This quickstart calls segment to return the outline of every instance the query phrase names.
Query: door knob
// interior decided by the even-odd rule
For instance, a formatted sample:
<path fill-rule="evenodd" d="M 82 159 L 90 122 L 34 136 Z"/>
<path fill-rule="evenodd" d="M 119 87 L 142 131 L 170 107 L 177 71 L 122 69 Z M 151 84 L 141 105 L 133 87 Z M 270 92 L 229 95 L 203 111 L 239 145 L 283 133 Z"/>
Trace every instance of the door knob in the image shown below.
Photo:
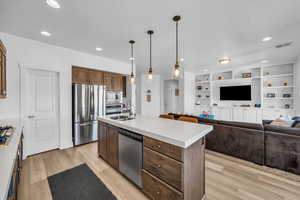
<path fill-rule="evenodd" d="M 35 118 L 35 116 L 31 115 L 29 115 L 28 118 L 31 119 Z"/>

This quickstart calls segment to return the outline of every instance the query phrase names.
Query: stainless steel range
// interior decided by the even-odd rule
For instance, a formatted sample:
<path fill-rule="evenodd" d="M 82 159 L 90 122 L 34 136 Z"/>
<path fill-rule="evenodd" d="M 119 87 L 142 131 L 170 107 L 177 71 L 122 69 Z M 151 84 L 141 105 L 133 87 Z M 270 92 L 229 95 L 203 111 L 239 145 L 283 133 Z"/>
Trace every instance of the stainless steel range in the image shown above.
<path fill-rule="evenodd" d="M 12 135 L 15 129 L 11 126 L 0 126 L 0 146 L 7 146 Z"/>

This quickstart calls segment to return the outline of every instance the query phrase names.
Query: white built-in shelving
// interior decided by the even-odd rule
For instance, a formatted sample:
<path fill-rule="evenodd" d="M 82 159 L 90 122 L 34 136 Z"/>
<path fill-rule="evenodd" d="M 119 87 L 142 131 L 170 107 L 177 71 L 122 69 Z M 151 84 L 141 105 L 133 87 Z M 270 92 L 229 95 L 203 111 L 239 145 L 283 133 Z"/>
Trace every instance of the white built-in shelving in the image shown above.
<path fill-rule="evenodd" d="M 292 64 L 285 64 L 283 65 L 273 65 L 262 68 L 263 72 L 263 94 L 264 100 L 263 108 L 270 109 L 294 109 L 295 105 L 294 104 L 294 94 L 295 94 L 294 90 L 295 86 L 294 65 Z M 269 98 L 270 95 L 273 95 L 273 98 Z"/>
<path fill-rule="evenodd" d="M 261 112 L 262 118 L 267 119 L 272 116 L 272 112 L 277 114 L 281 113 L 284 115 L 292 114 L 294 112 L 295 104 L 294 98 L 295 90 L 295 76 L 294 63 L 290 64 L 282 64 L 265 66 L 237 68 L 237 69 L 200 74 L 196 76 L 195 84 L 196 86 L 196 92 L 195 105 L 197 112 L 204 110 L 210 110 L 211 111 L 217 108 L 228 108 L 237 109 L 234 106 L 245 104 L 250 105 L 249 109 L 261 109 Z M 233 101 L 220 101 L 220 87 L 225 86 L 234 86 L 236 85 L 251 85 L 251 101 L 239 101 L 241 102 Z M 256 108 L 255 106 L 260 105 L 260 107 Z M 245 76 L 247 73 L 249 76 Z M 234 113 L 236 112 L 232 111 L 230 112 Z"/>
<path fill-rule="evenodd" d="M 209 74 L 202 74 L 197 76 L 196 77 L 196 83 L 195 94 L 196 96 L 195 105 L 211 106 L 211 75 Z"/>

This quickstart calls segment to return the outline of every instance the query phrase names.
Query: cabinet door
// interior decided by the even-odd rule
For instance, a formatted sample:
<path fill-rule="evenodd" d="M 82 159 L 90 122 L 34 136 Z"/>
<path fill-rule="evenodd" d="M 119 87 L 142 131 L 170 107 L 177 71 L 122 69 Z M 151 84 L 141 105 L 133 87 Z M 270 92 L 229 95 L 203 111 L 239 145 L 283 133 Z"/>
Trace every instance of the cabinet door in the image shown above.
<path fill-rule="evenodd" d="M 111 81 L 112 77 L 112 73 L 108 72 L 105 72 L 104 75 L 104 85 L 105 85 L 107 90 L 111 90 L 112 88 L 112 79 Z"/>
<path fill-rule="evenodd" d="M 220 120 L 220 116 L 221 114 L 220 109 L 215 107 L 216 108 L 212 108 L 212 114 L 216 115 L 215 116 L 215 119 L 218 120 Z"/>
<path fill-rule="evenodd" d="M 231 121 L 232 119 L 232 109 L 230 108 L 213 108 L 213 114 L 215 114 L 216 119 L 219 120 Z"/>
<path fill-rule="evenodd" d="M 107 160 L 109 163 L 113 168 L 118 169 L 119 167 L 118 151 L 119 151 L 118 147 L 119 145 L 118 138 L 119 132 L 118 134 L 118 130 L 119 129 L 110 127 L 108 128 L 108 132 L 107 155 L 108 155 Z"/>
<path fill-rule="evenodd" d="M 280 115 L 283 115 L 283 113 L 276 109 L 264 109 L 263 112 L 263 119 L 266 120 L 274 120 L 280 117 Z"/>
<path fill-rule="evenodd" d="M 96 84 L 103 85 L 103 72 L 98 70 L 89 70 L 89 80 L 91 84 Z"/>
<path fill-rule="evenodd" d="M 244 109 L 238 108 L 233 108 L 233 119 L 232 119 L 233 121 L 242 122 L 244 121 Z"/>
<path fill-rule="evenodd" d="M 0 40 L 0 98 L 5 98 L 6 96 L 6 54 L 4 48 L 4 47 L 1 42 Z"/>
<path fill-rule="evenodd" d="M 108 132 L 107 134 L 108 130 L 107 131 L 108 127 L 101 123 L 100 122 L 98 129 L 98 152 L 99 156 L 101 156 L 105 161 L 107 158 L 107 150 L 108 136 Z"/>
<path fill-rule="evenodd" d="M 122 75 L 118 75 L 118 79 L 117 77 L 118 83 L 118 90 L 123 90 L 123 76 Z"/>
<path fill-rule="evenodd" d="M 247 122 L 252 123 L 256 123 L 257 121 L 257 113 L 256 109 L 244 109 L 244 121 Z"/>
<path fill-rule="evenodd" d="M 230 108 L 213 108 L 213 114 L 215 114 L 216 119 L 219 120 L 231 121 L 233 120 L 232 113 L 232 109 Z"/>
<path fill-rule="evenodd" d="M 127 81 L 126 76 L 122 76 L 122 85 L 123 97 L 126 98 L 127 96 Z"/>
<path fill-rule="evenodd" d="M 111 79 L 112 89 L 115 90 L 120 90 L 124 89 L 122 87 L 122 76 L 118 74 L 113 74 Z"/>
<path fill-rule="evenodd" d="M 262 123 L 262 109 L 256 109 L 256 123 Z"/>
<path fill-rule="evenodd" d="M 72 67 L 72 83 L 85 84 L 89 84 L 89 70 L 84 68 L 78 67 Z"/>

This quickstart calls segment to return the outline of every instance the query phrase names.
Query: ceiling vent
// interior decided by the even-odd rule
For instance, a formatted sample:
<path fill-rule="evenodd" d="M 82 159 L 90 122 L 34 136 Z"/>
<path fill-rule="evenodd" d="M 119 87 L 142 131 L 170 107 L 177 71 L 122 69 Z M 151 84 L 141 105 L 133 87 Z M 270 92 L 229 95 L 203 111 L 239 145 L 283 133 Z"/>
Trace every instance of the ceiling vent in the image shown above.
<path fill-rule="evenodd" d="M 294 42 L 288 42 L 286 43 L 279 44 L 274 47 L 278 48 L 281 48 L 289 46 Z"/>

